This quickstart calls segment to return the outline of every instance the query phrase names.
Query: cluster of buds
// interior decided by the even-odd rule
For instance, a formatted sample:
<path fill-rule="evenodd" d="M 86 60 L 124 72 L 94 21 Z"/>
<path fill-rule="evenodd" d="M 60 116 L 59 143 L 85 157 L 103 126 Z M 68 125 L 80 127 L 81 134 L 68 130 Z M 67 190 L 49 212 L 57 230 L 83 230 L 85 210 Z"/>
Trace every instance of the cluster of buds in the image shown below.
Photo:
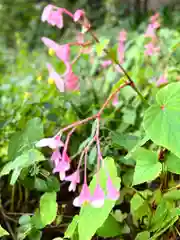
<path fill-rule="evenodd" d="M 84 178 L 80 194 L 74 199 L 73 204 L 74 206 L 79 207 L 88 202 L 90 204 L 95 207 L 102 207 L 106 198 L 115 201 L 119 198 L 119 192 L 114 185 L 107 169 L 106 170 L 107 177 L 106 192 L 105 192 L 100 185 L 99 174 L 100 169 L 106 166 L 102 156 L 99 137 L 100 125 L 100 117 L 103 110 L 111 99 L 110 97 L 100 110 L 99 113 L 88 118 L 74 123 L 61 130 L 58 134 L 51 138 L 45 138 L 36 143 L 36 147 L 48 147 L 52 150 L 51 161 L 53 165 L 53 173 L 59 173 L 60 180 L 70 182 L 69 191 L 75 191 L 77 184 L 81 183 L 80 174 L 80 168 L 82 167 L 84 159 Z M 65 64 L 66 68 L 65 72 L 60 76 L 54 69 L 51 64 L 47 63 L 47 67 L 50 81 L 53 81 L 60 92 L 76 90 L 79 88 L 79 81 L 77 76 L 72 72 L 72 65 L 75 61 L 70 62 L 70 47 L 73 45 L 77 45 L 81 47 L 88 45 L 84 41 L 84 34 L 89 31 L 91 26 L 83 10 L 78 10 L 73 14 L 65 9 L 63 8 L 59 8 L 53 5 L 47 5 L 44 9 L 41 19 L 43 22 L 47 21 L 50 25 L 55 26 L 61 29 L 64 25 L 63 20 L 63 14 L 68 15 L 74 22 L 78 22 L 82 27 L 82 31 L 78 37 L 78 41 L 74 43 L 69 43 L 61 45 L 48 38 L 44 37 L 42 39 L 43 43 L 48 47 L 51 53 L 55 53 L 57 57 Z M 91 139 L 84 148 L 80 154 L 80 158 L 77 167 L 76 171 L 69 175 L 68 172 L 71 168 L 71 158 L 68 154 L 69 143 L 72 135 L 78 126 L 91 120 L 95 120 L 96 128 Z M 89 150 L 94 143 L 96 144 L 97 156 L 96 186 L 92 194 L 88 186 L 87 175 L 87 162 Z M 69 129 L 69 131 L 66 137 L 66 141 L 64 143 L 61 139 L 62 134 Z M 124 43 L 126 36 L 121 36 L 121 42 Z M 80 53 L 76 58 L 78 58 L 81 53 L 85 51 L 82 47 Z M 122 45 L 120 50 L 122 51 Z"/>

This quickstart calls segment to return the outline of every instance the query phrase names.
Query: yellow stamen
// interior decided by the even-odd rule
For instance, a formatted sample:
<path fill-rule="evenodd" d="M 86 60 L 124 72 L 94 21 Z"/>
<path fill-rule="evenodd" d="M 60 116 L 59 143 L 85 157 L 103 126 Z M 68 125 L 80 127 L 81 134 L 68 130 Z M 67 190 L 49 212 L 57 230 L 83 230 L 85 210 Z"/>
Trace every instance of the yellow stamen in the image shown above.
<path fill-rule="evenodd" d="M 48 84 L 52 85 L 54 83 L 54 79 L 52 78 L 48 78 Z"/>
<path fill-rule="evenodd" d="M 48 52 L 50 56 L 54 56 L 55 55 L 55 51 L 51 48 L 49 48 Z"/>

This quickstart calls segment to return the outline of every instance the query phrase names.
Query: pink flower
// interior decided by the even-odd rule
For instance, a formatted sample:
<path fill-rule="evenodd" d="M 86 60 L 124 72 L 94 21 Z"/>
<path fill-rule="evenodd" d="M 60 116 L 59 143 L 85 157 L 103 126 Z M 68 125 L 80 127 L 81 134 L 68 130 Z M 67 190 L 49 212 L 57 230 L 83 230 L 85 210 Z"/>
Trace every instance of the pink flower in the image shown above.
<path fill-rule="evenodd" d="M 124 57 L 125 47 L 123 42 L 119 42 L 118 49 L 118 58 L 120 63 L 122 64 L 124 61 Z"/>
<path fill-rule="evenodd" d="M 79 9 L 75 11 L 77 12 L 74 13 L 73 19 L 75 23 L 76 22 L 83 18 L 85 16 L 85 12 L 83 10 Z"/>
<path fill-rule="evenodd" d="M 91 201 L 91 194 L 88 186 L 87 183 L 84 183 L 82 187 L 82 189 L 79 196 L 74 199 L 73 204 L 74 206 L 79 207 L 85 203 L 90 203 Z"/>
<path fill-rule="evenodd" d="M 61 153 L 60 153 L 58 148 L 54 151 L 53 152 L 51 158 L 52 162 L 54 162 L 55 166 L 57 166 L 59 162 L 62 158 Z"/>
<path fill-rule="evenodd" d="M 157 21 L 156 21 L 152 23 L 152 25 L 154 29 L 158 29 L 160 27 L 160 23 Z"/>
<path fill-rule="evenodd" d="M 47 21 L 50 25 L 55 26 L 56 26 L 61 29 L 63 26 L 63 9 L 61 8 L 59 8 L 53 5 L 50 4 L 48 5 L 44 8 L 41 18 L 41 19 L 43 22 Z"/>
<path fill-rule="evenodd" d="M 149 24 L 147 29 L 145 33 L 145 37 L 155 38 L 156 36 L 155 29 L 152 24 Z"/>
<path fill-rule="evenodd" d="M 78 90 L 79 88 L 79 80 L 77 76 L 72 72 L 72 69 L 70 69 L 66 75 L 64 77 L 65 84 L 65 88 L 68 90 Z"/>
<path fill-rule="evenodd" d="M 118 199 L 120 194 L 119 193 L 119 192 L 114 186 L 110 177 L 108 177 L 107 182 L 107 198 L 113 200 L 117 200 Z"/>
<path fill-rule="evenodd" d="M 146 44 L 145 47 L 146 50 L 145 53 L 146 56 L 151 56 L 159 52 L 160 50 L 160 48 L 155 46 L 151 41 L 150 43 Z"/>
<path fill-rule="evenodd" d="M 157 81 L 156 84 L 156 86 L 160 86 L 168 83 L 168 81 L 166 77 L 164 76 L 166 75 L 161 75 Z"/>
<path fill-rule="evenodd" d="M 152 16 L 151 16 L 150 20 L 152 23 L 156 21 L 159 17 L 160 16 L 159 13 L 156 13 Z"/>
<path fill-rule="evenodd" d="M 119 41 L 121 42 L 125 42 L 127 38 L 127 32 L 125 30 L 121 30 L 123 31 L 120 31 L 119 36 Z"/>
<path fill-rule="evenodd" d="M 68 189 L 70 191 L 75 191 L 76 189 L 77 182 L 78 184 L 80 181 L 80 177 L 79 170 L 76 170 L 74 173 L 66 177 L 65 176 L 65 181 L 67 181 L 71 182 Z"/>
<path fill-rule="evenodd" d="M 56 86 L 60 92 L 64 92 L 65 86 L 64 87 L 64 82 L 62 78 L 54 69 L 51 64 L 47 64 L 47 66 L 49 73 L 49 79 L 52 79 L 55 83 Z"/>
<path fill-rule="evenodd" d="M 64 146 L 64 143 L 61 141 L 59 136 L 55 136 L 57 137 L 47 138 L 41 139 L 40 141 L 36 143 L 36 147 L 46 147 L 46 146 L 52 149 L 55 149 L 59 147 Z"/>
<path fill-rule="evenodd" d="M 60 178 L 60 180 L 64 180 L 65 179 L 65 175 L 66 171 L 68 171 L 70 168 L 70 159 L 65 151 L 64 153 L 63 151 L 62 155 L 62 157 L 60 153 L 59 158 L 60 159 L 56 158 L 55 157 L 58 157 L 58 155 L 56 152 L 57 155 L 56 155 L 53 157 L 53 155 L 52 154 L 51 160 L 52 158 L 52 156 L 54 160 L 55 164 L 55 168 L 53 169 L 53 173 L 55 173 L 59 172 Z"/>
<path fill-rule="evenodd" d="M 69 44 L 60 45 L 55 42 L 52 40 L 48 38 L 44 37 L 41 38 L 41 39 L 46 46 L 50 49 L 55 50 L 53 51 L 57 54 L 55 55 L 66 64 L 68 61 L 69 63 L 70 55 L 70 48 Z"/>
<path fill-rule="evenodd" d="M 104 68 L 105 68 L 112 64 L 112 61 L 110 60 L 107 60 L 103 61 L 104 62 L 100 65 Z"/>
<path fill-rule="evenodd" d="M 104 193 L 102 189 L 99 184 L 97 184 L 92 197 L 91 200 L 91 205 L 96 208 L 99 208 L 103 206 L 104 202 L 104 197 L 105 199 Z"/>

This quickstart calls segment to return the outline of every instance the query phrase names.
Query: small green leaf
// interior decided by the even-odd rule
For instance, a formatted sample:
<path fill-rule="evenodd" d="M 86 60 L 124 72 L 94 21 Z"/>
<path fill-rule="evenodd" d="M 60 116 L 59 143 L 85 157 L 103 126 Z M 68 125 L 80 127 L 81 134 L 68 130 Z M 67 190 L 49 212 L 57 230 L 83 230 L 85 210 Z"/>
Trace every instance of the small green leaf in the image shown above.
<path fill-rule="evenodd" d="M 25 214 L 26 215 L 22 215 L 19 219 L 19 223 L 20 225 L 24 225 L 30 223 L 31 221 L 31 217 L 29 215 Z"/>
<path fill-rule="evenodd" d="M 174 201 L 180 200 L 180 190 L 172 190 L 168 192 L 163 195 L 163 198 L 169 200 L 176 200 Z"/>
<path fill-rule="evenodd" d="M 113 132 L 112 135 L 112 141 L 113 145 L 125 148 L 126 149 L 129 151 L 136 145 L 139 139 L 137 136 L 125 134 L 117 132 Z"/>
<path fill-rule="evenodd" d="M 99 57 L 103 55 L 103 51 L 107 46 L 109 43 L 109 39 L 100 39 L 100 43 L 97 43 L 96 46 L 96 52 Z"/>
<path fill-rule="evenodd" d="M 167 167 L 167 169 L 168 171 L 176 174 L 180 174 L 180 167 L 177 166 L 180 166 L 180 158 L 179 158 L 175 155 L 171 153 L 170 153 L 166 155 L 165 163 Z"/>
<path fill-rule="evenodd" d="M 133 185 L 135 185 L 140 184 L 145 182 L 149 182 L 157 178 L 160 174 L 162 170 L 162 164 L 158 161 L 158 157 L 157 154 L 149 150 L 141 148 L 138 149 L 138 150 L 133 153 L 133 157 L 136 161 L 136 165 L 133 180 Z"/>
<path fill-rule="evenodd" d="M 20 174 L 22 169 L 20 168 L 15 168 L 13 171 L 10 182 L 11 185 L 14 185 L 18 178 Z"/>
<path fill-rule="evenodd" d="M 78 215 L 75 215 L 71 223 L 69 224 L 67 229 L 66 230 L 65 235 L 64 233 L 64 238 L 71 238 L 73 236 L 78 225 L 79 217 Z"/>
<path fill-rule="evenodd" d="M 42 223 L 45 225 L 52 223 L 55 220 L 57 212 L 56 194 L 55 192 L 51 192 L 49 193 L 44 193 L 40 200 L 40 214 Z"/>
<path fill-rule="evenodd" d="M 104 223 L 97 231 L 97 235 L 101 237 L 108 238 L 110 238 L 118 236 L 121 234 L 121 229 L 120 225 L 115 219 L 113 216 L 109 215 L 109 216 Z"/>
<path fill-rule="evenodd" d="M 8 235 L 10 234 L 3 228 L 2 227 L 0 224 L 0 237 L 2 237 Z"/>
<path fill-rule="evenodd" d="M 142 232 L 138 233 L 135 239 L 136 240 L 149 240 L 150 238 L 150 233 L 147 231 Z"/>
<path fill-rule="evenodd" d="M 88 161 L 89 164 L 92 165 L 94 164 L 97 156 L 97 149 L 95 145 L 91 150 L 89 154 Z"/>
<path fill-rule="evenodd" d="M 177 139 L 180 139 L 179 122 L 180 124 L 180 83 L 172 83 L 159 90 L 156 96 L 156 103 L 152 105 L 147 109 L 145 113 L 143 122 L 146 133 L 152 140 L 155 143 L 166 148 L 172 152 L 177 156 L 180 157 L 180 141 Z"/>
<path fill-rule="evenodd" d="M 60 189 L 60 184 L 58 180 L 55 176 L 49 176 L 46 180 L 36 177 L 35 180 L 34 184 L 34 188 L 38 190 L 38 191 L 45 192 L 58 192 Z"/>

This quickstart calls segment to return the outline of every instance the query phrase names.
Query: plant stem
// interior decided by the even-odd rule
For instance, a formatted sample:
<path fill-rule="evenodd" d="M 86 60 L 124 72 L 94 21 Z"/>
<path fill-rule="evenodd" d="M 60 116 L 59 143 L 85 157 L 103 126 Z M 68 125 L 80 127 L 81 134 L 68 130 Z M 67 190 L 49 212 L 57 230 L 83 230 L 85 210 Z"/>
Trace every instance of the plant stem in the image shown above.
<path fill-rule="evenodd" d="M 122 71 L 129 81 L 129 84 L 132 88 L 137 94 L 145 105 L 148 105 L 147 101 L 143 96 L 136 86 L 135 86 L 134 82 L 127 72 L 123 67 L 118 61 L 117 59 L 112 56 L 108 50 L 104 49 L 104 51 L 109 58 L 111 60 L 112 60 L 113 63 L 119 66 Z M 89 31 L 94 40 L 98 43 L 100 43 L 99 39 L 97 37 L 94 32 L 90 29 Z"/>

